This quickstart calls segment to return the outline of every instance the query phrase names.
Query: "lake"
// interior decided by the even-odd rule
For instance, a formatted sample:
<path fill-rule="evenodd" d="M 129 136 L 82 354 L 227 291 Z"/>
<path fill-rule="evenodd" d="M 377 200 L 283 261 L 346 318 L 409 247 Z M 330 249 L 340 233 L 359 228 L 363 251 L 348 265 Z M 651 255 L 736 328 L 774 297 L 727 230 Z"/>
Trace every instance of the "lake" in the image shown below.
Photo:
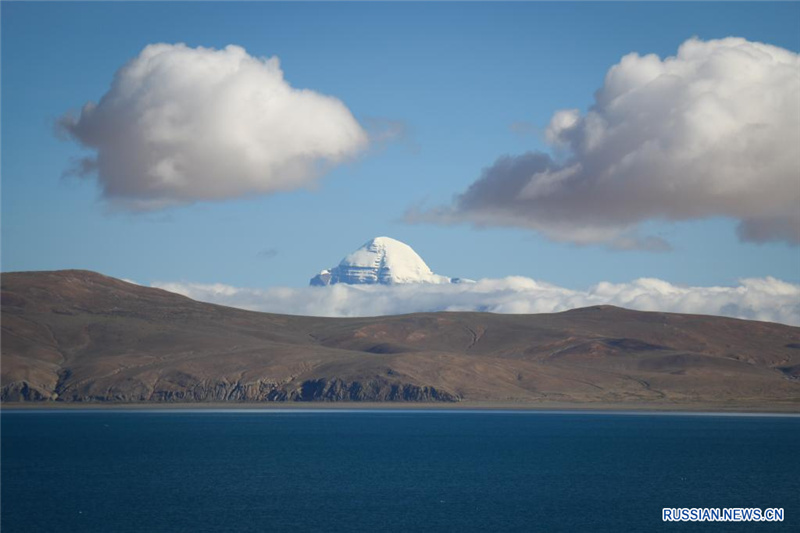
<path fill-rule="evenodd" d="M 504 531 L 800 531 L 800 418 L 792 416 L 639 414 L 506 411 L 108 411 L 3 411 L 0 415 L 2 435 L 2 532 L 260 532 L 273 530 Z M 663 507 L 734 507 L 785 508 L 783 523 L 665 523 L 660 519 Z"/>

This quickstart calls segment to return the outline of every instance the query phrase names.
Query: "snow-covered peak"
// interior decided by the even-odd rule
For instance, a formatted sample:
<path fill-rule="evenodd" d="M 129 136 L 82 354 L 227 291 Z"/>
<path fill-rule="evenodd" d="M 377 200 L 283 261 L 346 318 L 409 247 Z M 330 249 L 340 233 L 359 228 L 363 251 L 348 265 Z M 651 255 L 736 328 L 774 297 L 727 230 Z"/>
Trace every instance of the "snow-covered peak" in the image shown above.
<path fill-rule="evenodd" d="M 340 262 L 339 267 L 350 268 L 354 267 L 372 269 L 376 268 L 394 283 L 429 281 L 435 276 L 423 259 L 407 244 L 388 237 L 377 237 L 367 242 L 360 248 L 347 256 Z"/>
<path fill-rule="evenodd" d="M 324 270 L 310 280 L 311 285 L 329 285 L 338 283 L 355 284 L 391 284 L 414 283 L 452 283 L 450 278 L 434 274 L 421 257 L 407 244 L 388 237 L 377 237 L 369 241 L 356 251 L 348 255 L 335 267 L 329 270 Z"/>

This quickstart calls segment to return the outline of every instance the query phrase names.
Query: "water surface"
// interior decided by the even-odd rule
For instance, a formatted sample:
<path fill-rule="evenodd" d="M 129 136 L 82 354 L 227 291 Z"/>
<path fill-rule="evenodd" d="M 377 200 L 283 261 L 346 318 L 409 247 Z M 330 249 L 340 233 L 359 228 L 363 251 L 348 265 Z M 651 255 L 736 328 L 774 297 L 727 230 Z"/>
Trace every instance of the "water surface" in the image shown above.
<path fill-rule="evenodd" d="M 800 418 L 795 417 L 513 412 L 342 411 L 152 412 L 109 411 L 39 412 L 3 412 L 2 416 L 2 531 L 148 532 L 265 531 L 279 529 L 338 531 L 362 530 L 519 531 L 800 531 Z M 661 507 L 784 507 L 786 518 L 783 523 L 743 524 L 661 523 Z"/>

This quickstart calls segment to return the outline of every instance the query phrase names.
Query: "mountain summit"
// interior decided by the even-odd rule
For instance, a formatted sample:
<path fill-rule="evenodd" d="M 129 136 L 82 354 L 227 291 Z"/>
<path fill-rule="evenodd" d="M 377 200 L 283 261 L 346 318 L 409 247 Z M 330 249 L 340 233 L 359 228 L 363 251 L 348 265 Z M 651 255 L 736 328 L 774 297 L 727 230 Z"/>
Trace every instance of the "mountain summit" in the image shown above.
<path fill-rule="evenodd" d="M 458 283 L 460 280 L 434 274 L 421 257 L 407 244 L 388 237 L 377 237 L 370 240 L 357 250 L 347 256 L 335 267 L 329 270 L 324 270 L 310 280 L 311 286 L 325 286 L 339 283 L 350 284 L 381 284 L 386 285 L 410 283 Z"/>

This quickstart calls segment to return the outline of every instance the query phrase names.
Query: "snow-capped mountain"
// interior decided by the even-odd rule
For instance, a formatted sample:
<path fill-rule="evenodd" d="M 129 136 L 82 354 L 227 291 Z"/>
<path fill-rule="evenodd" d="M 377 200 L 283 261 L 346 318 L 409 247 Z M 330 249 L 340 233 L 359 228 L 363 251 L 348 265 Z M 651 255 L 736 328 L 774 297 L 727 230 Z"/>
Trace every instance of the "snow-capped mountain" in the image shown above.
<path fill-rule="evenodd" d="M 421 257 L 407 244 L 388 237 L 377 237 L 367 242 L 360 248 L 347 256 L 335 267 L 329 270 L 324 270 L 310 280 L 311 286 L 322 286 L 340 283 L 351 284 L 382 284 L 427 283 L 440 284 L 467 281 L 434 274 Z"/>

